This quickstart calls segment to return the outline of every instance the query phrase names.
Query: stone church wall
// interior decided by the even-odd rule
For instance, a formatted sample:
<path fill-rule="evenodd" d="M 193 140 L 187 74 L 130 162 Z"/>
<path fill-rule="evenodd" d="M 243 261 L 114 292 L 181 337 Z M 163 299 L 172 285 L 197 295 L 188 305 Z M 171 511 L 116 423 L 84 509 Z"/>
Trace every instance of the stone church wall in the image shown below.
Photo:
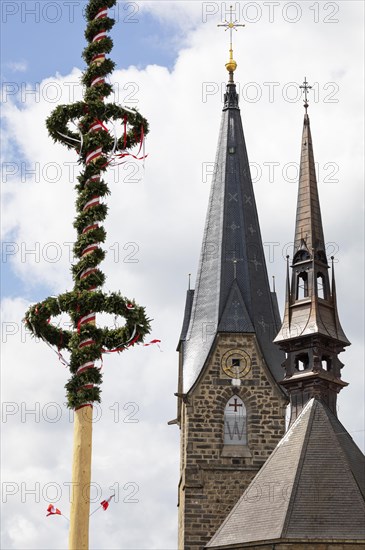
<path fill-rule="evenodd" d="M 286 400 L 271 376 L 258 349 L 255 336 L 251 334 L 220 334 L 213 352 L 200 379 L 182 407 L 181 423 L 182 453 L 182 467 L 179 492 L 179 550 L 201 550 L 214 534 L 284 434 L 285 428 L 285 412 Z M 229 399 L 235 395 L 243 400 L 247 413 L 247 446 L 224 446 L 224 409 Z M 239 387 L 232 386 L 232 379 L 223 372 L 221 362 L 225 353 L 232 349 L 243 349 L 250 358 L 248 368 Z"/>

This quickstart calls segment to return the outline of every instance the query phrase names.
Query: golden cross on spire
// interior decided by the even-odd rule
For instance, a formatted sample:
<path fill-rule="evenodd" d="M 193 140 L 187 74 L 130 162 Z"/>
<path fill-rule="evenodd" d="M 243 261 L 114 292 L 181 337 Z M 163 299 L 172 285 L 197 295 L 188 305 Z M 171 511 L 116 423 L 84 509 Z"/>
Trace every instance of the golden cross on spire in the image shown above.
<path fill-rule="evenodd" d="M 304 104 L 305 112 L 307 115 L 308 103 L 308 91 L 313 87 L 309 85 L 305 77 L 303 84 L 303 85 L 298 86 L 303 90 L 304 96 Z"/>
<path fill-rule="evenodd" d="M 233 17 L 232 4 L 230 7 L 230 21 L 225 20 L 225 23 L 216 25 L 219 27 L 224 27 L 226 32 L 228 29 L 230 33 L 230 57 L 229 62 L 225 65 L 230 74 L 231 81 L 233 81 L 233 72 L 237 69 L 237 64 L 233 58 L 232 34 L 233 29 L 237 31 L 237 27 L 244 27 L 244 24 L 239 24 L 236 19 L 233 21 Z"/>

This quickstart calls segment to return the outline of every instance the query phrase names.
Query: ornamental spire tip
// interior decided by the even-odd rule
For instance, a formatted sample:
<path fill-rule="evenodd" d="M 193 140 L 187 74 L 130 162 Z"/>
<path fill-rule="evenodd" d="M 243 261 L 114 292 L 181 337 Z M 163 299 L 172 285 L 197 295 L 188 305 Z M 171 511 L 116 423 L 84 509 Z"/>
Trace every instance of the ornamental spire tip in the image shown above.
<path fill-rule="evenodd" d="M 304 104 L 305 112 L 306 116 L 308 114 L 307 112 L 309 104 L 308 103 L 308 91 L 313 88 L 308 83 L 306 77 L 305 78 L 303 84 L 299 86 L 302 90 L 304 94 Z"/>
<path fill-rule="evenodd" d="M 224 65 L 229 73 L 229 81 L 233 83 L 233 74 L 237 67 L 237 64 L 233 57 L 232 33 L 233 29 L 237 31 L 237 27 L 244 27 L 244 24 L 239 24 L 236 19 L 233 22 L 233 13 L 232 9 L 233 7 L 231 4 L 230 9 L 230 21 L 225 20 L 224 24 L 218 24 L 217 27 L 224 27 L 226 32 L 228 29 L 230 32 L 230 42 L 229 57 L 229 61 Z"/>

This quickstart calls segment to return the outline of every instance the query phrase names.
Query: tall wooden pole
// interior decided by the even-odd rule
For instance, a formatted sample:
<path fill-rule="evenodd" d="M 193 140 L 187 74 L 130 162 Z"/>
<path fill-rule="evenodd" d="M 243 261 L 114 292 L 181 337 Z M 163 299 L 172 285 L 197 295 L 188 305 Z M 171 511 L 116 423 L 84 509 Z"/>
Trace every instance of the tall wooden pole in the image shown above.
<path fill-rule="evenodd" d="M 72 267 L 74 289 L 56 297 L 50 297 L 30 307 L 26 313 L 25 322 L 28 329 L 36 336 L 41 338 L 54 348 L 60 360 L 69 366 L 72 375 L 66 384 L 68 405 L 74 412 L 74 432 L 69 550 L 89 550 L 90 487 L 91 477 L 93 402 L 100 402 L 101 369 L 96 365 L 103 353 L 120 352 L 136 344 L 142 343 L 146 334 L 150 333 L 150 320 L 146 317 L 144 308 L 119 293 L 104 293 L 101 289 L 106 278 L 99 266 L 105 256 L 105 252 L 101 247 L 107 236 L 102 224 L 109 210 L 101 200 L 109 194 L 109 188 L 103 176 L 111 162 L 120 162 L 130 155 L 136 160 L 143 160 L 138 157 L 148 130 L 148 123 L 136 109 L 127 109 L 117 104 L 104 101 L 114 91 L 107 79 L 115 64 L 106 55 L 111 51 L 113 43 L 108 34 L 114 24 L 114 19 L 108 16 L 108 10 L 116 6 L 118 0 L 88 0 L 85 12 L 87 23 L 85 34 L 88 43 L 83 52 L 83 57 L 88 65 L 81 79 L 85 87 L 84 100 L 66 105 L 58 105 L 47 120 L 47 128 L 53 140 L 75 150 L 83 169 L 78 177 L 76 206 L 77 214 L 74 224 L 78 236 L 73 248 L 76 261 Z M 125 322 L 122 326 L 111 328 L 96 326 L 96 314 L 103 312 L 123 317 Z M 52 318 L 64 313 L 68 313 L 74 324 L 73 330 L 65 330 L 51 322 Z M 118 138 L 116 131 L 110 132 L 107 124 L 113 121 L 122 123 L 123 135 Z M 64 349 L 71 353 L 68 363 L 61 353 Z M 139 152 L 134 156 L 128 150 L 139 145 Z"/>
<path fill-rule="evenodd" d="M 88 550 L 89 546 L 89 526 L 90 504 L 91 461 L 92 451 L 92 422 L 93 410 L 92 406 L 85 406 L 75 411 L 74 420 L 73 466 L 72 469 L 72 489 L 69 540 L 69 550 Z"/>

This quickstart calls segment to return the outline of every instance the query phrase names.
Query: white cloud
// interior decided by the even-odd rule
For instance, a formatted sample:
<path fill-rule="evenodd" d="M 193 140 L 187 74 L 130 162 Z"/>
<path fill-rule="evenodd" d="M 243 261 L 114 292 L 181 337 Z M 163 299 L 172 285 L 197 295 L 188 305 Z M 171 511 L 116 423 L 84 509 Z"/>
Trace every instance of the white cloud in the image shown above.
<path fill-rule="evenodd" d="M 13 72 L 26 72 L 28 68 L 28 66 L 27 62 L 23 61 L 13 61 L 6 63 L 6 67 L 10 69 Z"/>
<path fill-rule="evenodd" d="M 162 338 L 162 352 L 156 347 L 135 349 L 104 361 L 102 419 L 94 427 L 93 479 L 103 488 L 103 498 L 115 482 L 125 498 L 127 482 L 139 484 L 138 503 L 120 502 L 92 516 L 92 548 L 172 548 L 176 546 L 176 509 L 179 468 L 178 428 L 165 424 L 175 416 L 177 373 L 176 345 L 181 325 L 188 272 L 196 273 L 210 182 L 202 182 L 203 163 L 214 162 L 221 108 L 220 93 L 226 79 L 227 36 L 215 28 L 219 19 L 209 18 L 194 31 L 200 20 L 202 6 L 196 2 L 147 3 L 152 14 L 180 22 L 186 36 L 173 71 L 154 65 L 140 71 L 135 68 L 115 72 L 112 79 L 119 83 L 121 102 L 132 89 L 122 90 L 125 83 L 134 83 L 138 107 L 150 122 L 145 173 L 140 165 L 122 165 L 116 175 L 110 171 L 110 213 L 106 223 L 108 256 L 102 267 L 107 274 L 106 290 L 119 290 L 146 306 L 148 315 L 154 319 L 151 338 Z M 295 91 L 289 82 L 301 82 L 305 75 L 315 86 L 316 99 L 311 101 L 310 113 L 326 240 L 334 246 L 341 323 L 353 344 L 341 358 L 345 365 L 342 377 L 351 384 L 340 396 L 340 418 L 358 443 L 363 439 L 362 377 L 361 308 L 362 252 L 360 221 L 362 217 L 362 131 L 359 122 L 363 115 L 360 86 L 355 85 L 362 70 L 360 3 L 340 3 L 339 23 L 313 23 L 314 13 L 302 3 L 303 19 L 296 24 L 285 22 L 280 8 L 273 24 L 266 15 L 235 35 L 236 79 L 241 85 L 241 109 L 249 157 L 259 168 L 255 189 L 263 238 L 267 249 L 269 275 L 275 274 L 281 307 L 283 303 L 285 245 L 293 239 L 297 187 L 287 163 L 299 163 L 302 116 L 300 102 L 289 102 L 286 95 Z M 67 102 L 71 82 L 77 82 L 81 73 L 76 69 L 68 75 L 43 80 L 39 100 L 29 98 L 27 103 L 5 103 L 3 112 L 7 125 L 6 138 L 15 141 L 20 158 L 37 174 L 21 182 L 21 170 L 2 185 L 6 215 L 3 221 L 4 241 L 15 242 L 7 261 L 24 285 L 24 296 L 3 301 L 3 338 L 8 337 L 3 358 L 4 401 L 17 403 L 19 411 L 8 417 L 2 432 L 9 451 L 3 462 L 3 480 L 18 483 L 19 490 L 4 506 L 4 548 L 63 548 L 67 539 L 67 524 L 63 518 L 43 518 L 48 500 L 30 495 L 21 503 L 23 481 L 28 489 L 38 482 L 42 491 L 47 483 L 58 483 L 62 490 L 59 506 L 67 516 L 69 504 L 64 483 L 70 480 L 72 431 L 64 405 L 64 385 L 69 375 L 49 348 L 21 333 L 21 317 L 43 284 L 56 294 L 71 288 L 68 244 L 76 238 L 72 227 L 75 195 L 67 164 L 76 158 L 49 139 L 43 122 L 57 103 Z M 138 403 L 137 423 L 113 422 L 116 409 L 125 420 L 125 403 Z M 57 403 L 61 410 L 61 420 L 54 425 L 47 417 L 48 403 Z M 29 407 L 38 402 L 39 422 L 28 413 L 26 424 L 21 422 L 22 407 Z M 52 182 L 52 162 L 60 165 L 59 181 Z M 278 163 L 271 183 L 268 163 Z M 63 96 L 53 103 L 51 91 L 61 90 Z M 257 102 L 251 100 L 255 92 L 263 94 Z M 270 88 L 274 94 L 274 102 L 269 101 Z M 212 93 L 203 97 L 204 88 Z M 19 159 L 8 157 L 9 163 Z"/>

